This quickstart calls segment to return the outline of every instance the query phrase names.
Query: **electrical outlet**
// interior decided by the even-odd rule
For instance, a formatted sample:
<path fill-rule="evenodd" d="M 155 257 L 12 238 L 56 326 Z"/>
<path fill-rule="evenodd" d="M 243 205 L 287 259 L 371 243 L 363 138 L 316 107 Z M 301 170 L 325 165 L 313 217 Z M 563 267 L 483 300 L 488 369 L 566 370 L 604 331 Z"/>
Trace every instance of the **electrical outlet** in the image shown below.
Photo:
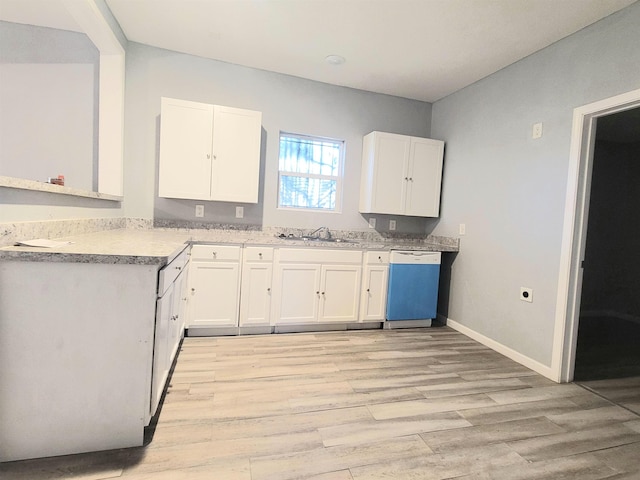
<path fill-rule="evenodd" d="M 243 218 L 244 214 L 244 207 L 240 206 L 236 206 L 236 212 L 235 217 L 238 218 Z"/>
<path fill-rule="evenodd" d="M 541 122 L 533 125 L 532 138 L 534 139 L 538 139 L 542 137 L 543 131 L 543 125 Z"/>
<path fill-rule="evenodd" d="M 195 217 L 204 217 L 204 205 L 196 205 L 195 208 Z"/>
<path fill-rule="evenodd" d="M 520 300 L 527 302 L 532 303 L 533 299 L 533 289 L 531 288 L 525 287 L 521 287 L 520 292 Z"/>
<path fill-rule="evenodd" d="M 376 218 L 374 217 L 370 217 L 369 220 L 369 228 L 375 228 L 376 226 Z"/>
<path fill-rule="evenodd" d="M 390 220 L 389 223 L 389 230 L 393 231 L 396 230 L 396 220 Z"/>
<path fill-rule="evenodd" d="M 466 225 L 462 223 L 460 224 L 459 225 L 459 235 L 461 235 L 461 236 L 466 234 Z"/>

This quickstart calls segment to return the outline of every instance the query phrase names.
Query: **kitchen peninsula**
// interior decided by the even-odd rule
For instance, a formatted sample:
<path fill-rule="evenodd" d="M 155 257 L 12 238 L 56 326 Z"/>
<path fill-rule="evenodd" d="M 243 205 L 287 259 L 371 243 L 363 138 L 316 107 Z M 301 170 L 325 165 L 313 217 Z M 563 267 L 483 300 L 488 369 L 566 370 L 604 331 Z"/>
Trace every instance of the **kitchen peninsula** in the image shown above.
<path fill-rule="evenodd" d="M 261 231 L 153 229 L 146 230 L 116 229 L 60 239 L 71 243 L 48 249 L 20 246 L 0 248 L 0 424 L 0 461 L 6 461 L 143 445 L 144 430 L 157 410 L 169 370 L 184 330 L 183 278 L 188 271 L 188 251 L 192 243 L 237 245 L 241 248 L 258 245 L 267 245 L 274 248 L 344 249 L 364 251 L 396 248 L 454 252 L 458 250 L 457 239 L 430 237 L 424 239 L 386 240 L 344 233 L 344 242 L 319 242 L 278 238 L 273 231 Z"/>

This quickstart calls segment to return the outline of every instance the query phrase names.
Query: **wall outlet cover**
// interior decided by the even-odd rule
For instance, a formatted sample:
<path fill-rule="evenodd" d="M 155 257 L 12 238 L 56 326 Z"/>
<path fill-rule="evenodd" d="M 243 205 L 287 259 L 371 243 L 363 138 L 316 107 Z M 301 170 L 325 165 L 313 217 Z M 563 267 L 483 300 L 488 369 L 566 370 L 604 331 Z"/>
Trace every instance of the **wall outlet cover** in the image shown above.
<path fill-rule="evenodd" d="M 389 230 L 393 231 L 396 230 L 396 220 L 390 220 L 389 223 Z"/>
<path fill-rule="evenodd" d="M 196 205 L 195 208 L 195 217 L 204 217 L 204 205 Z"/>
<path fill-rule="evenodd" d="M 532 136 L 533 139 L 538 139 L 542 137 L 543 131 L 543 125 L 541 122 L 533 125 Z"/>
<path fill-rule="evenodd" d="M 376 226 L 376 219 L 375 217 L 371 217 L 370 219 L 369 217 L 369 228 L 375 228 Z"/>
<path fill-rule="evenodd" d="M 243 218 L 244 214 L 244 208 L 241 206 L 236 206 L 236 212 L 235 217 L 238 218 Z"/>

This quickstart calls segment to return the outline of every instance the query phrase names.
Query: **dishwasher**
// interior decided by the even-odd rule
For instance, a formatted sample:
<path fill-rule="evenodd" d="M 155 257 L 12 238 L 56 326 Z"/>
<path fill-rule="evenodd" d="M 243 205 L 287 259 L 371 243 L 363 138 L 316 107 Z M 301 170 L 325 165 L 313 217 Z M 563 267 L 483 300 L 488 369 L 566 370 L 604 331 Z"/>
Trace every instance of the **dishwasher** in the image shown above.
<path fill-rule="evenodd" d="M 388 290 L 385 329 L 431 326 L 431 322 L 436 316 L 441 256 L 441 252 L 410 251 L 392 250 L 390 256 Z"/>

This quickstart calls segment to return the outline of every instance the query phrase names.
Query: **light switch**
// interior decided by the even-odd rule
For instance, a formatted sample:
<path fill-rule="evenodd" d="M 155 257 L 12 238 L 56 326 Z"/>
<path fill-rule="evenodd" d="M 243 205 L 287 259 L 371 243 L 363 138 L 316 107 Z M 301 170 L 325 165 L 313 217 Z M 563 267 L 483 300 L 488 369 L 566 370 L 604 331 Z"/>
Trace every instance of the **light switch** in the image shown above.
<path fill-rule="evenodd" d="M 462 223 L 460 224 L 459 225 L 459 235 L 465 235 L 466 233 L 466 225 Z"/>
<path fill-rule="evenodd" d="M 389 223 L 389 230 L 393 231 L 396 230 L 396 220 L 390 220 Z"/>

